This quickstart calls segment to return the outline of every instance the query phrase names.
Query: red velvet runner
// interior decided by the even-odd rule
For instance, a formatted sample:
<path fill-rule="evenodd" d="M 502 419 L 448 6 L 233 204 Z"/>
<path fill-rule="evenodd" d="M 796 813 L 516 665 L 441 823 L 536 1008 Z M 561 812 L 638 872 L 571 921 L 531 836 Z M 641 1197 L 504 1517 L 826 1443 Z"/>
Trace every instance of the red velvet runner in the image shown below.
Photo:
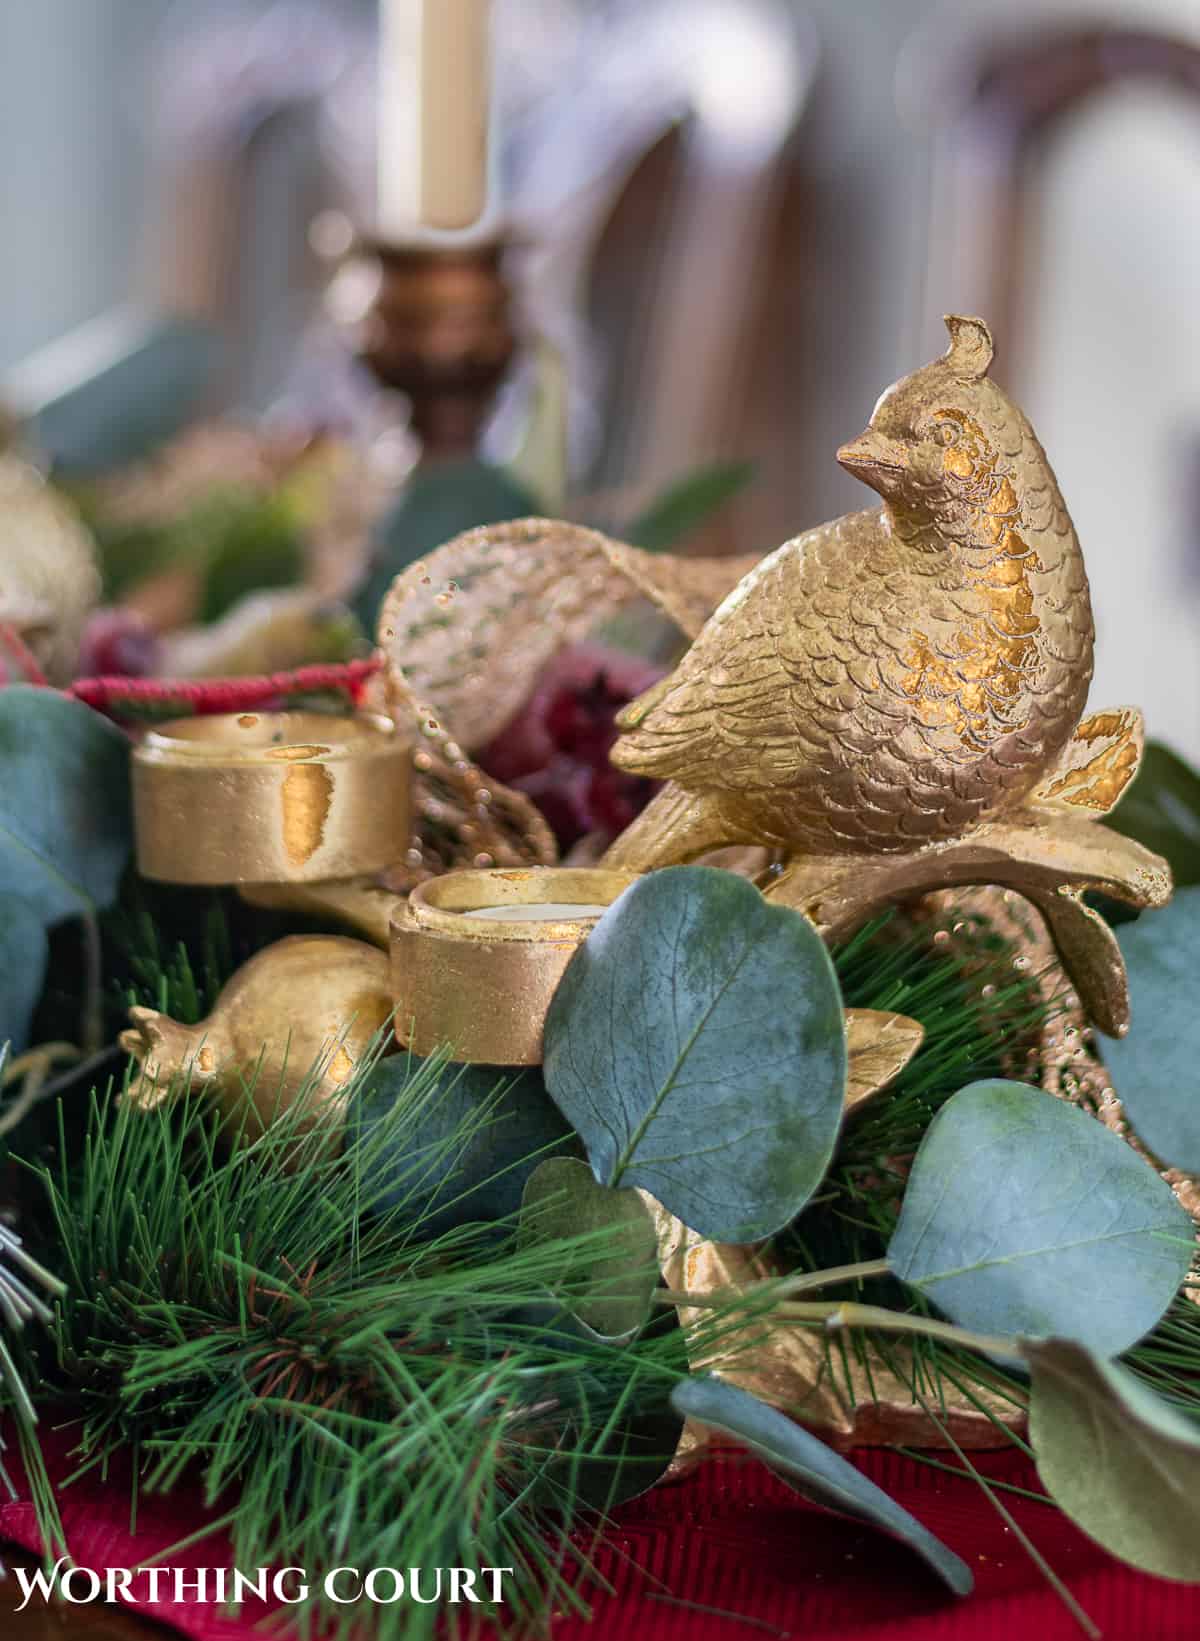
<path fill-rule="evenodd" d="M 883 1535 L 806 1504 L 756 1463 L 731 1457 L 709 1462 L 681 1483 L 664 1486 L 621 1510 L 612 1543 L 596 1559 L 616 1593 L 594 1597 L 594 1623 L 564 1617 L 553 1626 L 554 1641 L 618 1641 L 747 1641 L 772 1635 L 817 1641 L 1069 1641 L 1083 1634 L 976 1485 L 891 1453 L 864 1451 L 851 1455 L 862 1471 L 894 1496 L 970 1563 L 977 1591 L 963 1602 L 947 1594 L 919 1560 Z M 1200 1591 L 1131 1572 L 1093 1545 L 1050 1507 L 1004 1493 L 1007 1506 L 1109 1641 L 1195 1641 L 1200 1635 Z M 204 1519 L 195 1502 L 182 1494 L 143 1502 L 136 1537 L 129 1533 L 129 1493 L 125 1478 L 111 1477 L 107 1484 L 88 1478 L 60 1495 L 65 1530 L 76 1562 L 94 1568 L 131 1567 L 194 1531 Z M 262 1607 L 233 1620 L 214 1606 L 166 1602 L 139 1608 L 200 1641 L 245 1641 Z M 30 1549 L 38 1548 L 31 1505 L 6 1502 L 0 1509 L 0 1536 Z M 1036 1489 L 1034 1469 L 1016 1452 L 979 1459 L 980 1468 L 991 1477 Z M 213 1567 L 228 1557 L 224 1540 L 214 1537 L 169 1560 L 170 1566 Z M 53 1471 L 65 1474 L 67 1441 L 53 1436 L 47 1442 Z M 5 1608 L 8 1601 L 20 1598 L 12 1584 L 5 1584 Z"/>

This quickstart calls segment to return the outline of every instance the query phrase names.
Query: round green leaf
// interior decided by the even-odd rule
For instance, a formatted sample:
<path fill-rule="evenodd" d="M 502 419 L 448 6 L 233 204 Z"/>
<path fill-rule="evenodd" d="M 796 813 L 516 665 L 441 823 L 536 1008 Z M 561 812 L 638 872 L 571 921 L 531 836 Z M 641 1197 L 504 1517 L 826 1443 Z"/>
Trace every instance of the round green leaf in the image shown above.
<path fill-rule="evenodd" d="M 48 955 L 48 941 L 42 918 L 26 902 L 7 894 L 0 902 L 0 1043 L 8 1042 L 14 1055 L 21 1053 L 27 1046 L 30 1021 L 43 989 Z"/>
<path fill-rule="evenodd" d="M 915 1550 L 956 1595 L 968 1595 L 974 1585 L 969 1567 L 889 1496 L 807 1430 L 747 1392 L 711 1376 L 692 1378 L 677 1386 L 670 1397 L 677 1413 L 732 1435 L 797 1490 L 829 1508 L 878 1526 Z"/>
<path fill-rule="evenodd" d="M 1025 1344 L 1031 1370 L 1030 1437 L 1042 1481 L 1060 1508 L 1102 1547 L 1142 1570 L 1173 1580 L 1200 1581 L 1200 1427 L 1154 1394 L 1125 1367 L 1101 1360 L 1074 1341 L 1054 1340 Z"/>
<path fill-rule="evenodd" d="M 550 1151 L 571 1141 L 570 1129 L 547 1096 L 538 1070 L 506 1072 L 500 1068 L 447 1063 L 421 1107 L 419 1122 L 394 1125 L 394 1142 L 381 1148 L 375 1136 L 378 1125 L 387 1121 L 397 1099 L 411 1083 L 419 1061 L 403 1053 L 380 1061 L 356 1102 L 356 1131 L 372 1172 L 366 1184 L 373 1207 L 384 1210 L 403 1202 L 420 1215 L 423 1234 L 431 1236 L 469 1222 L 492 1222 L 517 1214 L 527 1179 Z"/>
<path fill-rule="evenodd" d="M 1103 1053 L 1129 1121 L 1149 1149 L 1164 1162 L 1192 1173 L 1200 1172 L 1200 997 L 1200 886 L 1179 890 L 1166 909 L 1150 912 L 1116 930 L 1128 973 L 1131 1003 L 1131 1029 L 1124 1039 L 1104 1043 Z"/>
<path fill-rule="evenodd" d="M 625 1338 L 637 1330 L 646 1319 L 659 1278 L 656 1228 L 649 1209 L 638 1191 L 597 1185 L 586 1162 L 563 1157 L 544 1160 L 531 1174 L 525 1187 L 521 1215 L 522 1240 L 561 1240 L 564 1244 L 564 1264 L 560 1292 L 569 1298 L 573 1312 L 596 1333 L 607 1338 Z"/>
<path fill-rule="evenodd" d="M 405 484 L 396 504 L 380 519 L 373 532 L 371 564 L 366 578 L 353 599 L 353 609 L 366 631 L 374 633 L 381 605 L 395 576 L 408 566 L 467 529 L 521 518 L 538 512 L 536 501 L 529 491 L 501 469 L 473 458 L 420 465 Z"/>
<path fill-rule="evenodd" d="M 549 1093 L 578 1132 L 598 1180 L 610 1186 L 642 1186 L 701 1236 L 744 1243 L 771 1235 L 798 1214 L 827 1170 L 841 1116 L 846 1079 L 846 1046 L 842 1004 L 831 961 L 812 925 L 794 910 L 768 905 L 750 883 L 724 871 L 681 866 L 654 873 L 636 883 L 608 910 L 570 964 L 552 1003 L 546 1024 L 544 1072 Z"/>
<path fill-rule="evenodd" d="M 918 1289 L 963 1327 L 984 1333 L 1072 1337 L 1103 1355 L 1120 1355 L 1152 1328 L 1165 1313 L 1187 1272 L 1195 1233 L 1190 1219 L 1163 1180 L 1124 1141 L 1077 1107 L 1017 1082 L 985 1081 L 963 1088 L 936 1115 L 916 1156 L 888 1259 L 896 1276 Z"/>
<path fill-rule="evenodd" d="M 18 895 L 49 925 L 112 903 L 132 845 L 128 740 L 97 712 L 48 688 L 10 686 L 0 690 L 0 895 Z"/>

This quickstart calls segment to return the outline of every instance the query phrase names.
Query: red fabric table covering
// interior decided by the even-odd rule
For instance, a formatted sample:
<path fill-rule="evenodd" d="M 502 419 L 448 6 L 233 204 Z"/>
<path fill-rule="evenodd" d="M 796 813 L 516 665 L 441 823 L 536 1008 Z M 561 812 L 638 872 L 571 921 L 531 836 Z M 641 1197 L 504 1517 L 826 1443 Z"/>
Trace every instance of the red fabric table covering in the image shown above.
<path fill-rule="evenodd" d="M 637 1641 L 747 1641 L 771 1634 L 820 1641 L 1060 1641 L 1083 1633 L 976 1485 L 890 1452 L 859 1451 L 852 1460 L 962 1556 L 975 1571 L 976 1592 L 962 1602 L 947 1594 L 919 1560 L 884 1535 L 822 1511 L 800 1499 L 759 1464 L 733 1456 L 712 1460 L 682 1481 L 663 1486 L 620 1510 L 610 1545 L 595 1558 L 615 1592 L 595 1594 L 592 1625 L 570 1615 L 555 1622 L 552 1641 L 637 1637 Z M 1047 1505 L 1003 1493 L 1006 1505 L 1109 1641 L 1196 1641 L 1200 1634 L 1200 1590 L 1132 1572 L 1101 1551 Z M 205 1517 L 186 1493 L 142 1501 L 137 1535 L 129 1534 L 129 1478 L 111 1475 L 107 1484 L 88 1477 L 61 1492 L 60 1508 L 74 1560 L 92 1568 L 133 1567 L 194 1531 Z M 263 1608 L 233 1619 L 214 1606 L 166 1602 L 137 1608 L 200 1641 L 245 1641 Z M 0 1509 L 0 1537 L 34 1550 L 39 1547 L 31 1505 L 7 1501 Z M 1034 1469 L 1020 1454 L 1011 1452 L 980 1457 L 978 1467 L 991 1477 L 1036 1489 Z M 212 1567 L 228 1560 L 228 1545 L 216 1536 L 169 1560 L 169 1566 Z M 52 1473 L 66 1474 L 68 1442 L 57 1435 L 46 1440 Z"/>

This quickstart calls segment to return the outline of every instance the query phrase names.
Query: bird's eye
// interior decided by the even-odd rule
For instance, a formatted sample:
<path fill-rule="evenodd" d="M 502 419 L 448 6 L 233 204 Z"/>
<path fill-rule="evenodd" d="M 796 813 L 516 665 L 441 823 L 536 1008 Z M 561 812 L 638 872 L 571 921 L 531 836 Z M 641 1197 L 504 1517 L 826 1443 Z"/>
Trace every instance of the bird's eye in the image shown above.
<path fill-rule="evenodd" d="M 950 424 L 944 422 L 939 425 L 936 435 L 937 440 L 942 447 L 949 447 L 954 441 L 955 435 L 955 431 Z"/>

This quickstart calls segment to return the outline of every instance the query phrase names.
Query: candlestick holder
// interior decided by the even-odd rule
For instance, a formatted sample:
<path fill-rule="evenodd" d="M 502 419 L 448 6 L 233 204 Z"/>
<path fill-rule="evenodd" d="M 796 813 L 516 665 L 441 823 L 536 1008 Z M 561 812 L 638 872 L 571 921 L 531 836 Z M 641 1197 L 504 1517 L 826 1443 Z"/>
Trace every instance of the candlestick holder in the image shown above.
<path fill-rule="evenodd" d="M 212 885 L 306 883 L 383 870 L 403 854 L 411 829 L 412 743 L 385 716 L 369 714 L 342 716 L 299 711 L 208 716 L 169 722 L 148 734 L 133 755 L 133 800 L 138 871 L 148 878 L 175 883 Z"/>
<path fill-rule="evenodd" d="M 423 1056 L 448 1043 L 456 1059 L 485 1064 L 523 1066 L 541 1064 L 543 1031 L 547 1010 L 569 962 L 608 906 L 637 879 L 635 873 L 599 868 L 544 867 L 525 870 L 462 870 L 432 879 L 416 887 L 392 926 L 392 980 L 397 1040 Z"/>
<path fill-rule="evenodd" d="M 497 390 L 515 354 L 517 338 L 513 323 L 511 289 L 503 273 L 504 241 L 494 240 L 459 246 L 403 245 L 369 242 L 363 250 L 377 261 L 378 274 L 373 303 L 359 325 L 357 350 L 385 386 L 404 392 L 411 402 L 412 428 L 420 436 L 426 458 L 461 456 L 474 450 Z"/>

